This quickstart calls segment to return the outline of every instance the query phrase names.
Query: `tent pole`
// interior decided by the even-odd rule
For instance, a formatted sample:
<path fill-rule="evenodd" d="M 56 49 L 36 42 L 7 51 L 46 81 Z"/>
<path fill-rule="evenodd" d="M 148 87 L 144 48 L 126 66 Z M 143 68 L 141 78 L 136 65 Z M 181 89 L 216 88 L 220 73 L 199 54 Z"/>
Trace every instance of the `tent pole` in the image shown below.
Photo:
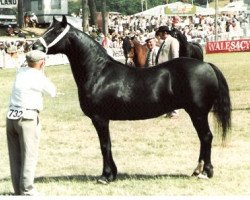
<path fill-rule="evenodd" d="M 218 19 L 218 0 L 215 0 L 215 41 L 218 41 L 218 27 L 217 23 Z"/>

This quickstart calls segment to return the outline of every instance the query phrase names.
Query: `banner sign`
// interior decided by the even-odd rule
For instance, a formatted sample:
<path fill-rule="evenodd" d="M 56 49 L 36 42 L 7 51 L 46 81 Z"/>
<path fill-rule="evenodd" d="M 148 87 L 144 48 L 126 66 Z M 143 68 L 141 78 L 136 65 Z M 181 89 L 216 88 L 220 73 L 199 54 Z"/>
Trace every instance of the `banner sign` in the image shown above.
<path fill-rule="evenodd" d="M 165 14 L 171 15 L 169 14 L 176 15 L 180 15 L 184 14 L 189 15 L 187 14 L 194 15 L 196 12 L 196 6 L 189 4 L 191 5 L 179 5 L 179 6 L 177 5 L 173 7 L 170 7 L 166 6 L 165 9 Z"/>
<path fill-rule="evenodd" d="M 0 5 L 17 5 L 17 0 L 0 0 Z"/>
<path fill-rule="evenodd" d="M 212 53 L 220 53 L 237 52 L 249 52 L 250 50 L 250 39 L 241 39 L 239 40 L 224 41 L 212 42 L 207 42 L 206 47 L 206 52 L 207 54 Z"/>

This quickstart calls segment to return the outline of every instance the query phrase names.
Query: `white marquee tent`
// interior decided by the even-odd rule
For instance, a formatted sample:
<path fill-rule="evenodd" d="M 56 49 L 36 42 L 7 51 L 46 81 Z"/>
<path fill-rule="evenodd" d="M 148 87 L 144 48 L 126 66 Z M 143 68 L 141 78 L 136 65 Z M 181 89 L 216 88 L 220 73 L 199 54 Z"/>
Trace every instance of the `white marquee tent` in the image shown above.
<path fill-rule="evenodd" d="M 244 4 L 243 0 L 239 1 L 232 2 L 228 4 L 222 8 L 219 9 L 219 12 L 237 12 L 242 11 L 246 12 L 247 10 L 247 4 Z"/>
<path fill-rule="evenodd" d="M 146 16 L 173 15 L 185 16 L 197 14 L 206 15 L 213 15 L 215 14 L 215 10 L 212 8 L 206 8 L 198 6 L 193 5 L 188 3 L 178 2 L 174 2 L 176 3 L 173 3 L 162 5 L 157 6 L 141 12 L 134 14 L 137 16 L 142 15 Z"/>

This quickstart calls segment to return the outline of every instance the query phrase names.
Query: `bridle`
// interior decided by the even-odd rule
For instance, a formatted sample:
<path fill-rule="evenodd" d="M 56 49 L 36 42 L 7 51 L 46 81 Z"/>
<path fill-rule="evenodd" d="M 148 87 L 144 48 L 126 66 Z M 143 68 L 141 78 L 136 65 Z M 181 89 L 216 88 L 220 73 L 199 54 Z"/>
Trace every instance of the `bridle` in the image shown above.
<path fill-rule="evenodd" d="M 38 38 L 38 39 L 42 44 L 45 48 L 45 53 L 47 53 L 49 48 L 53 46 L 59 42 L 67 33 L 69 31 L 70 27 L 68 24 L 65 29 L 54 39 L 51 43 L 47 44 L 43 37 Z M 46 33 L 45 34 L 44 36 L 48 33 L 53 30 L 53 28 L 51 29 Z"/>

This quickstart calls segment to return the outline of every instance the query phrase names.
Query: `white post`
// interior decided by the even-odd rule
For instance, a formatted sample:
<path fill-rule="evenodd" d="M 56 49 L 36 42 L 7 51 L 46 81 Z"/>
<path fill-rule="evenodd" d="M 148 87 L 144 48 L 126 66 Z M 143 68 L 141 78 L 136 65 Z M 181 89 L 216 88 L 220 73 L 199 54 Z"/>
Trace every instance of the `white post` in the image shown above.
<path fill-rule="evenodd" d="M 215 0 L 215 23 L 214 21 L 215 25 L 215 41 L 218 41 L 218 28 L 217 21 L 218 15 L 217 17 L 218 13 L 218 0 Z"/>

